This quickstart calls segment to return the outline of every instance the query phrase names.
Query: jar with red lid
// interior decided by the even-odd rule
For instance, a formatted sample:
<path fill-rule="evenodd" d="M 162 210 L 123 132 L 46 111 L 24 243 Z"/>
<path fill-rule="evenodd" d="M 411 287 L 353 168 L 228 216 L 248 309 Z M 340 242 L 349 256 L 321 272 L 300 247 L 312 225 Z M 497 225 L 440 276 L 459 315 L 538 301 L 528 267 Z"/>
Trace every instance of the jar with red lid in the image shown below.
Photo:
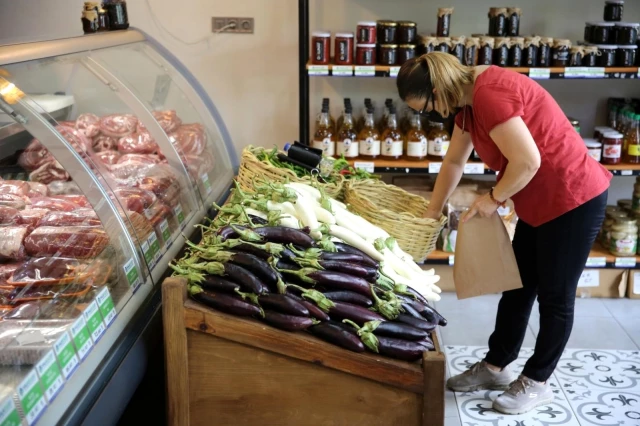
<path fill-rule="evenodd" d="M 331 33 L 322 31 L 312 32 L 312 63 L 315 64 L 324 65 L 329 64 L 330 58 L 330 45 Z"/>
<path fill-rule="evenodd" d="M 603 164 L 619 164 L 621 161 L 622 148 L 623 140 L 623 134 L 616 132 L 607 132 L 602 135 L 603 146 L 602 161 Z"/>
<path fill-rule="evenodd" d="M 357 44 L 372 44 L 376 43 L 376 22 L 362 21 L 357 23 Z"/>
<path fill-rule="evenodd" d="M 356 65 L 376 65 L 376 44 L 358 44 L 356 47 Z"/>
<path fill-rule="evenodd" d="M 353 64 L 354 40 L 354 34 L 349 32 L 340 32 L 335 34 L 334 59 L 336 65 L 349 65 Z"/>

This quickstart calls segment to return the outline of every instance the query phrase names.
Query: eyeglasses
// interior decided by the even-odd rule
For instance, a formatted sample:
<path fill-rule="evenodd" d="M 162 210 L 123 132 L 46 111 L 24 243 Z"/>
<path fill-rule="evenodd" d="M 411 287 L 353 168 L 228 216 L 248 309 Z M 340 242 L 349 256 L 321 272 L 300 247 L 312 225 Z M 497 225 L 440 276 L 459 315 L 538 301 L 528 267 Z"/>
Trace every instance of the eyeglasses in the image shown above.
<path fill-rule="evenodd" d="M 420 111 L 412 109 L 415 113 L 417 113 L 422 116 L 426 116 L 432 111 L 426 111 L 426 109 L 430 101 L 433 102 L 433 92 L 429 90 L 429 94 L 423 107 Z"/>

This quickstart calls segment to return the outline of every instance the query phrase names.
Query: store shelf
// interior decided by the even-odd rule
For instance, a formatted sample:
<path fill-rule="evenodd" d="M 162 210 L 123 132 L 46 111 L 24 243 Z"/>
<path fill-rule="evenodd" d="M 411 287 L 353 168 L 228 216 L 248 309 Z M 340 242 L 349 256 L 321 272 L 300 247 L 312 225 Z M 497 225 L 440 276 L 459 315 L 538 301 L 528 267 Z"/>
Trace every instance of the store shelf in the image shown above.
<path fill-rule="evenodd" d="M 604 165 L 608 170 L 612 172 L 613 175 L 618 176 L 640 176 L 640 164 L 621 164 L 619 165 Z"/>
<path fill-rule="evenodd" d="M 637 79 L 640 71 L 638 67 L 611 67 L 607 68 L 599 67 L 576 67 L 528 68 L 521 67 L 515 68 L 510 67 L 509 69 L 516 72 L 527 75 L 535 79 Z M 309 76 L 357 77 L 396 77 L 401 66 L 386 66 L 382 65 L 368 66 L 349 65 L 345 66 L 340 66 L 331 64 L 327 65 L 315 65 L 307 63 L 306 68 Z"/>

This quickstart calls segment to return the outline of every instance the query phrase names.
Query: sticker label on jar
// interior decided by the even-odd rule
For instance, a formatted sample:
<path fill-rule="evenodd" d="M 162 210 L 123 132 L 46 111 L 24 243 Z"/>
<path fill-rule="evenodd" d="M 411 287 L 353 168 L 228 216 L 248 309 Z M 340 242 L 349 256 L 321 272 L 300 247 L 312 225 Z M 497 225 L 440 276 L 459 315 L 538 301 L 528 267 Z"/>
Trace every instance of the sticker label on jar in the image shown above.
<path fill-rule="evenodd" d="M 359 145 L 360 151 L 358 152 L 362 155 L 372 156 L 376 156 L 380 155 L 381 145 L 380 140 L 375 139 L 371 137 L 367 137 L 364 141 L 359 141 Z"/>
<path fill-rule="evenodd" d="M 58 340 L 54 344 L 54 349 L 59 363 L 61 367 L 61 371 L 64 378 L 68 380 L 76 369 L 79 364 L 78 358 L 74 349 L 70 335 L 65 331 Z"/>
<path fill-rule="evenodd" d="M 602 156 L 605 158 L 614 159 L 619 159 L 621 156 L 621 152 L 622 146 L 620 145 L 611 145 L 605 144 L 603 147 L 603 152 Z"/>
<path fill-rule="evenodd" d="M 383 152 L 385 156 L 401 156 L 403 152 L 403 142 L 395 140 L 391 138 L 388 138 L 384 140 Z"/>
<path fill-rule="evenodd" d="M 45 409 L 46 409 L 47 403 L 40 384 L 36 371 L 32 370 L 18 386 L 18 396 L 28 425 L 35 424 L 38 419 Z"/>
<path fill-rule="evenodd" d="M 421 137 L 420 141 L 411 141 L 407 142 L 407 156 L 412 157 L 425 157 L 427 154 L 427 140 L 425 137 Z"/>
<path fill-rule="evenodd" d="M 443 157 L 446 155 L 449 145 L 449 141 L 441 138 L 436 138 L 428 141 L 428 154 L 434 156 Z"/>
<path fill-rule="evenodd" d="M 44 391 L 46 398 L 51 403 L 61 389 L 64 383 L 53 349 L 51 350 L 35 365 L 42 384 L 44 388 Z"/>
<path fill-rule="evenodd" d="M 13 400 L 10 396 L 0 403 L 0 426 L 21 426 L 21 421 Z"/>
<path fill-rule="evenodd" d="M 347 158 L 353 158 L 358 156 L 359 152 L 359 145 L 358 141 L 353 141 L 350 139 L 345 139 L 342 141 L 337 143 L 337 154 L 340 156 L 344 155 Z"/>
<path fill-rule="evenodd" d="M 83 315 L 87 325 L 87 329 L 88 329 L 94 344 L 98 342 L 104 333 L 106 329 L 98 306 L 95 300 L 84 309 Z"/>
<path fill-rule="evenodd" d="M 335 142 L 329 138 L 325 138 L 322 140 L 314 140 L 312 143 L 312 147 L 323 151 L 323 155 L 328 156 L 335 156 Z"/>
<path fill-rule="evenodd" d="M 630 238 L 628 235 L 622 238 L 618 239 L 614 237 L 612 232 L 611 243 L 611 251 L 615 252 L 616 254 L 624 256 L 627 255 L 633 255 L 636 253 L 637 245 L 637 238 Z"/>
<path fill-rule="evenodd" d="M 592 149 L 588 149 L 589 156 L 593 158 L 595 160 L 599 162 L 600 162 L 601 158 L 601 150 L 598 148 L 594 148 Z"/>
<path fill-rule="evenodd" d="M 104 286 L 101 291 L 97 294 L 96 299 L 100 309 L 102 316 L 107 327 L 113 322 L 116 316 L 116 311 L 114 303 L 111 295 L 108 288 Z"/>
<path fill-rule="evenodd" d="M 353 66 L 349 65 L 334 65 L 332 68 L 332 75 L 335 76 L 353 76 Z"/>
<path fill-rule="evenodd" d="M 70 329 L 74 344 L 76 348 L 80 360 L 84 360 L 84 359 L 90 351 L 93 345 L 86 324 L 84 317 L 80 316 L 72 325 Z"/>
<path fill-rule="evenodd" d="M 628 145 L 628 154 L 631 156 L 640 156 L 640 145 L 634 144 L 630 144 L 632 145 Z"/>
<path fill-rule="evenodd" d="M 349 51 L 349 47 L 350 43 L 346 40 L 338 40 L 336 43 L 336 49 L 335 56 L 336 62 L 349 63 L 350 56 L 352 52 Z M 335 65 L 334 67 L 334 76 L 335 74 Z"/>

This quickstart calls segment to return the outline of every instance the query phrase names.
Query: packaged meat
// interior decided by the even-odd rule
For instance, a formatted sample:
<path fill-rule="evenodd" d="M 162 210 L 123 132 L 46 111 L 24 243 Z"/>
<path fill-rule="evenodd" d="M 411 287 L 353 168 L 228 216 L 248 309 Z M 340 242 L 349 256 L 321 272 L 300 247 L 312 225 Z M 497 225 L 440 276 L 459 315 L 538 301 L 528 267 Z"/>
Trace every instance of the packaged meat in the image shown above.
<path fill-rule="evenodd" d="M 56 211 L 64 211 L 69 212 L 77 209 L 82 206 L 80 206 L 71 201 L 63 199 L 57 198 L 58 196 L 52 197 L 39 197 L 31 199 L 31 208 L 42 209 L 46 209 Z"/>
<path fill-rule="evenodd" d="M 211 152 L 206 150 L 199 155 L 188 155 L 184 156 L 184 161 L 187 167 L 188 172 L 195 180 L 199 180 L 201 176 L 205 173 L 209 174 L 213 168 L 214 164 L 214 160 L 213 156 Z"/>
<path fill-rule="evenodd" d="M 29 230 L 28 226 L 7 226 L 5 227 L 0 227 L 0 260 L 22 260 L 26 258 L 26 254 L 24 242 Z"/>
<path fill-rule="evenodd" d="M 80 194 L 81 194 L 79 187 L 72 181 L 55 181 L 48 184 L 47 185 L 48 190 L 50 195 Z"/>
<path fill-rule="evenodd" d="M 123 164 L 127 163 L 141 165 L 153 165 L 161 163 L 161 159 L 157 155 L 151 154 L 140 154 L 133 153 L 129 154 L 125 154 L 121 156 L 118 160 L 118 164 Z"/>
<path fill-rule="evenodd" d="M 92 143 L 83 132 L 78 130 L 74 127 L 62 125 L 57 125 L 56 129 L 74 149 L 77 153 L 84 157 L 86 157 L 92 148 Z"/>
<path fill-rule="evenodd" d="M 48 209 L 36 208 L 30 208 L 19 211 L 18 216 L 18 224 L 27 226 L 33 229 L 39 226 L 41 220 L 49 211 Z"/>
<path fill-rule="evenodd" d="M 174 132 L 169 135 L 169 139 L 182 155 L 200 155 L 205 149 L 207 141 L 206 134 L 202 125 L 196 123 L 192 124 L 186 124 L 181 126 Z"/>
<path fill-rule="evenodd" d="M 6 313 L 1 317 L 5 320 L 41 320 L 64 319 L 76 319 L 82 312 L 73 301 L 53 299 L 53 300 L 36 301 L 24 303 Z"/>
<path fill-rule="evenodd" d="M 141 132 L 136 132 L 119 139 L 117 148 L 120 153 L 125 154 L 152 154 L 160 150 L 154 138 L 146 131 Z"/>
<path fill-rule="evenodd" d="M 52 346 L 71 324 L 72 320 L 42 320 L 35 322 L 30 319 L 28 320 L 10 320 L 0 322 L 0 346 L 3 350 L 0 353 L 0 365 L 8 366 L 21 365 L 34 365 L 46 354 L 50 351 Z M 21 342 L 27 336 L 32 336 L 29 342 Z M 19 370 L 14 368 L 5 368 L 4 370 L 10 372 Z M 21 375 L 11 377 L 10 381 L 18 380 Z"/>
<path fill-rule="evenodd" d="M 97 227 L 101 227 L 102 223 L 95 213 L 89 215 L 83 212 L 91 211 L 93 210 L 84 209 L 71 212 L 49 211 L 40 221 L 39 226 L 78 226 Z"/>
<path fill-rule="evenodd" d="M 10 194 L 0 194 L 0 206 L 4 206 L 11 207 L 15 209 L 20 210 L 24 209 L 26 205 L 24 198 L 16 195 Z"/>
<path fill-rule="evenodd" d="M 83 132 L 86 137 L 90 138 L 94 138 L 100 134 L 100 125 L 99 127 L 100 118 L 94 114 L 88 113 L 83 114 L 79 115 L 75 123 L 75 128 L 78 130 Z"/>
<path fill-rule="evenodd" d="M 142 214 L 138 213 L 134 211 L 128 212 L 128 220 L 125 219 L 125 223 L 127 230 L 131 235 L 135 235 L 140 241 L 146 241 L 151 233 L 155 231 L 154 230 L 149 220 Z"/>
<path fill-rule="evenodd" d="M 14 272 L 22 266 L 24 262 L 14 262 L 8 263 L 0 264 L 0 285 L 5 285 L 7 281 L 13 277 Z"/>
<path fill-rule="evenodd" d="M 46 285 L 18 287 L 6 286 L 0 286 L 0 295 L 13 303 L 22 303 L 32 301 L 52 299 L 79 297 L 86 295 L 91 289 L 91 285 L 87 285 L 79 284 L 67 285 L 63 286 L 55 285 L 52 286 Z"/>
<path fill-rule="evenodd" d="M 172 211 L 169 207 L 164 204 L 160 203 L 156 203 L 149 209 L 145 212 L 145 215 L 149 220 L 152 227 L 155 228 L 164 220 L 170 218 Z"/>
<path fill-rule="evenodd" d="M 33 139 L 18 158 L 18 164 L 27 171 L 31 172 L 39 168 L 44 164 L 54 160 L 53 156 L 37 139 Z"/>
<path fill-rule="evenodd" d="M 61 195 L 50 196 L 49 198 L 51 198 L 66 201 L 73 203 L 82 208 L 92 207 L 91 206 L 86 196 L 82 195 L 65 194 Z"/>
<path fill-rule="evenodd" d="M 138 120 L 135 116 L 128 114 L 113 114 L 102 117 L 99 124 L 101 133 L 115 138 L 120 138 L 128 135 L 132 133 L 136 130 L 138 124 Z"/>
<path fill-rule="evenodd" d="M 76 226 L 60 227 L 40 226 L 24 239 L 24 247 L 29 255 L 33 257 L 50 256 L 65 256 L 82 259 L 94 257 L 101 253 L 109 243 L 108 237 L 103 229 L 95 227 L 84 227 Z"/>
<path fill-rule="evenodd" d="M 142 214 L 155 203 L 157 203 L 157 199 L 154 193 L 140 188 L 118 188 L 113 191 L 117 198 L 128 211 L 133 211 Z"/>
<path fill-rule="evenodd" d="M 178 129 L 182 123 L 182 120 L 179 118 L 174 110 L 166 110 L 164 111 L 153 111 L 152 113 L 154 117 L 162 129 L 168 134 Z M 138 126 L 138 130 L 146 130 L 146 128 L 142 122 L 139 122 Z"/>
<path fill-rule="evenodd" d="M 15 225 L 19 224 L 19 210 L 12 207 L 6 206 L 0 206 L 0 226 Z"/>
<path fill-rule="evenodd" d="M 20 265 L 14 272 L 11 278 L 7 280 L 7 285 L 15 286 L 36 285 L 57 285 L 73 283 L 79 279 L 83 279 L 87 277 L 88 264 L 72 258 L 56 257 L 40 257 L 29 259 Z"/>
<path fill-rule="evenodd" d="M 21 197 L 27 195 L 30 190 L 30 186 L 27 182 L 18 180 L 5 180 L 0 183 L 0 194 L 11 194 L 21 196 Z"/>
<path fill-rule="evenodd" d="M 120 181 L 121 186 L 132 186 L 136 184 L 138 179 L 144 176 L 155 164 L 143 163 L 136 161 L 128 161 L 112 165 L 109 169 L 113 178 Z M 138 154 L 126 154 L 129 155 L 140 155 Z"/>
<path fill-rule="evenodd" d="M 92 148 L 94 152 L 98 152 L 109 151 L 117 150 L 118 146 L 118 138 L 101 134 L 93 138 L 92 144 Z"/>
<path fill-rule="evenodd" d="M 51 160 L 42 164 L 29 175 L 29 179 L 32 181 L 39 182 L 44 184 L 48 184 L 55 181 L 66 181 L 70 179 L 70 176 L 64 169 L 55 159 L 51 159 Z"/>
<path fill-rule="evenodd" d="M 113 165 L 117 163 L 121 155 L 118 151 L 112 150 L 106 150 L 94 153 L 92 157 L 99 162 L 108 166 Z"/>
<path fill-rule="evenodd" d="M 26 194 L 30 197 L 39 196 L 47 196 L 49 195 L 49 191 L 48 187 L 44 184 L 37 182 L 28 182 L 29 187 L 30 189 L 28 193 Z"/>

